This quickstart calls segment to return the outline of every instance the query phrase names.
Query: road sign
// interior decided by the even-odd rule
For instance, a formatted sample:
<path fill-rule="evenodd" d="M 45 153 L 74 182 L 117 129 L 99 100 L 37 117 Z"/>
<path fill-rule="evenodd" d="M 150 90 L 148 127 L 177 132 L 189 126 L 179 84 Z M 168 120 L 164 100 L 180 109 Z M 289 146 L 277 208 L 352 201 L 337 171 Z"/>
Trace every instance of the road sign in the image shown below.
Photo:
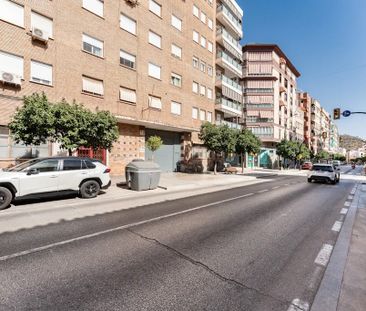
<path fill-rule="evenodd" d="M 342 112 L 343 117 L 349 117 L 351 115 L 351 111 L 347 110 L 346 110 Z"/>

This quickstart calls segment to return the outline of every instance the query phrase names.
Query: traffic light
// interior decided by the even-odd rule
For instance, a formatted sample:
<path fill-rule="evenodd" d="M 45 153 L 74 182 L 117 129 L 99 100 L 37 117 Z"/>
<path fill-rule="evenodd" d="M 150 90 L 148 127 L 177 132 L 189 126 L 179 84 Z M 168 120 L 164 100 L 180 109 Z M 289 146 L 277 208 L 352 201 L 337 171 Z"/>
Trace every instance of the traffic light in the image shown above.
<path fill-rule="evenodd" d="M 333 119 L 336 120 L 340 119 L 341 113 L 340 108 L 335 108 L 333 111 Z"/>

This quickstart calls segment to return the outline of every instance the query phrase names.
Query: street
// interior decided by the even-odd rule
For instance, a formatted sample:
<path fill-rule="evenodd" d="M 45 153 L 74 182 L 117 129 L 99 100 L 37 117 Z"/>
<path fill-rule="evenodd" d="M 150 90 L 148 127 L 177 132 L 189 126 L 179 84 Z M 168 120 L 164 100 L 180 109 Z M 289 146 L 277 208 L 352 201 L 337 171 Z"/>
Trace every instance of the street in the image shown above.
<path fill-rule="evenodd" d="M 338 185 L 314 183 L 309 184 L 304 176 L 294 176 L 278 175 L 267 182 L 124 210 L 1 234 L 0 239 L 0 310 L 221 310 L 301 310 L 296 307 L 302 304 L 304 310 L 308 309 L 314 299 L 328 262 L 325 245 L 335 245 L 340 229 L 334 227 L 335 222 L 344 220 L 345 216 L 341 212 L 355 184 L 353 177 L 361 173 L 362 168 L 343 167 L 341 181 Z"/>

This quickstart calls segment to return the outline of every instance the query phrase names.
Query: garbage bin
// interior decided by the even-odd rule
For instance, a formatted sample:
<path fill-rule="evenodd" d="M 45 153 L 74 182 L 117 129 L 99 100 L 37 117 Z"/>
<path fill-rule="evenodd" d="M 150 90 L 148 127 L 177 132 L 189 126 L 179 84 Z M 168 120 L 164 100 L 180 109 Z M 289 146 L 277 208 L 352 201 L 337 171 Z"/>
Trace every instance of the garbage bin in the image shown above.
<path fill-rule="evenodd" d="M 133 161 L 129 163 L 126 167 L 125 171 L 126 181 L 128 187 L 133 190 L 139 191 L 156 189 L 158 187 L 160 178 L 161 171 L 159 165 L 153 162 L 149 161 L 145 161 Z"/>

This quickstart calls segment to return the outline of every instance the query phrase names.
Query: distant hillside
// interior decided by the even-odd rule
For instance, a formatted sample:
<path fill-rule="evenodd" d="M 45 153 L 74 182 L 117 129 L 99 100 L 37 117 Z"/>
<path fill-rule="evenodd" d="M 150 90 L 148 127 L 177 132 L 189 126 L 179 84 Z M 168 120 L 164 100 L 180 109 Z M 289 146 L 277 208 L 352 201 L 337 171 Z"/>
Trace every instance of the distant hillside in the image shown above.
<path fill-rule="evenodd" d="M 361 138 L 349 135 L 341 135 L 340 138 L 340 146 L 341 148 L 345 148 L 347 150 L 354 150 L 360 148 L 362 148 L 365 144 L 366 146 L 366 140 L 365 140 Z"/>

